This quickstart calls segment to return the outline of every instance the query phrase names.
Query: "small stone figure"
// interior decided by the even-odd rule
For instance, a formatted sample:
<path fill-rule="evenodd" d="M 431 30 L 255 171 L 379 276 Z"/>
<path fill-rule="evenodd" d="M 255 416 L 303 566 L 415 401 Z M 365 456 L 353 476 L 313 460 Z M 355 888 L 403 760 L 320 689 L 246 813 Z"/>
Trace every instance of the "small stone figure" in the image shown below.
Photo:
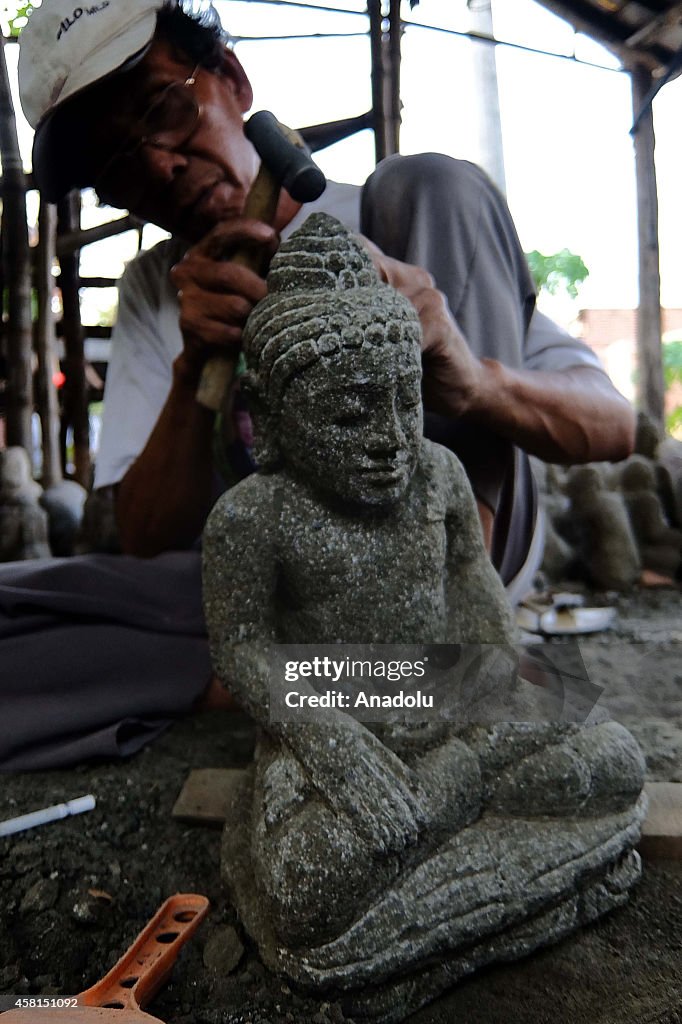
<path fill-rule="evenodd" d="M 75 544 L 75 554 L 97 553 L 116 554 L 122 553 L 115 513 L 115 487 L 109 486 L 94 490 L 88 495 L 84 505 L 82 520 Z"/>
<path fill-rule="evenodd" d="M 254 765 L 235 792 L 223 839 L 223 873 L 238 911 L 267 965 L 303 986 L 342 995 L 344 1013 L 397 1022 L 462 976 L 493 960 L 520 956 L 622 903 L 639 870 L 634 846 L 642 814 L 642 757 L 630 734 L 614 722 L 588 728 L 547 723 L 476 725 L 444 721 L 366 726 L 342 712 L 313 724 L 269 721 L 270 658 L 277 643 L 482 644 L 485 687 L 503 686 L 510 673 L 513 629 L 504 591 L 483 547 L 475 503 L 463 469 L 451 452 L 422 439 L 419 321 L 410 303 L 379 280 L 363 248 L 332 218 L 315 214 L 281 248 L 270 269 L 268 297 L 254 309 L 243 337 L 260 471 L 225 494 L 214 509 L 204 535 L 205 606 L 216 672 L 264 729 Z"/>
<path fill-rule="evenodd" d="M 58 557 L 65 557 L 73 555 L 77 536 L 82 522 L 87 493 L 84 487 L 74 480 L 62 480 L 44 490 L 40 500 L 42 506 L 47 511 L 49 519 L 49 543 L 53 554 Z"/>
<path fill-rule="evenodd" d="M 578 572 L 593 586 L 601 590 L 625 590 L 636 584 L 641 572 L 640 556 L 622 496 L 618 493 L 606 489 L 603 476 L 596 464 L 571 468 L 565 487 L 571 502 L 569 511 L 563 520 L 564 529 L 570 529 L 569 541 L 575 546 Z"/>
<path fill-rule="evenodd" d="M 643 567 L 670 579 L 674 579 L 679 570 L 682 553 L 682 532 L 669 526 L 657 491 L 655 470 L 652 463 L 641 455 L 631 456 L 621 475 L 621 487 L 634 533 L 639 549 Z"/>
<path fill-rule="evenodd" d="M 640 410 L 637 414 L 637 418 L 634 450 L 636 454 L 645 458 L 653 462 L 657 460 L 661 437 L 659 429 L 655 421 L 644 411 Z"/>
<path fill-rule="evenodd" d="M 671 524 L 679 528 L 682 527 L 682 441 L 672 437 L 667 437 L 659 447 L 658 454 L 661 468 L 669 482 L 664 493 L 664 500 L 668 494 L 666 505 Z"/>
<path fill-rule="evenodd" d="M 31 465 L 28 454 L 22 447 L 15 446 L 0 451 L 0 561 L 5 562 L 50 557 L 51 553 L 48 542 L 48 515 L 38 504 L 43 490 L 32 478 Z"/>
<path fill-rule="evenodd" d="M 557 467 L 546 463 L 535 457 L 531 457 L 531 465 L 538 489 L 538 499 L 544 514 L 544 546 L 541 572 L 551 583 L 565 580 L 575 558 L 575 554 L 570 544 L 561 534 L 557 526 L 566 516 L 570 503 L 563 491 Z"/>
<path fill-rule="evenodd" d="M 656 491 L 661 502 L 664 516 L 670 526 L 682 527 L 682 504 L 680 500 L 681 491 L 679 473 L 675 475 L 674 468 L 668 457 L 673 447 L 680 444 L 670 437 L 661 440 L 661 431 L 651 416 L 640 410 L 637 414 L 637 423 L 634 455 L 629 458 L 640 459 L 644 458 L 650 466 L 655 477 Z M 614 489 L 620 488 L 622 476 L 631 459 L 614 466 Z"/>

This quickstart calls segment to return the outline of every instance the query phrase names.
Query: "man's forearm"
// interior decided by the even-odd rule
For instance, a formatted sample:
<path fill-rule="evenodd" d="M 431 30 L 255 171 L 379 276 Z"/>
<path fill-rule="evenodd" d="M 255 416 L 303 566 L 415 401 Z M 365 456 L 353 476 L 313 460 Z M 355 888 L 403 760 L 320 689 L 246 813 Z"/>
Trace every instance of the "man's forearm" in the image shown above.
<path fill-rule="evenodd" d="M 617 461 L 631 454 L 634 445 L 635 417 L 631 406 L 616 390 L 604 374 L 590 367 L 578 367 L 561 371 L 538 371 L 509 369 L 494 360 L 482 359 L 479 387 L 467 417 L 486 426 L 512 441 L 529 453 L 549 462 L 576 463 L 595 461 Z"/>
<path fill-rule="evenodd" d="M 200 533 L 210 508 L 213 488 L 212 449 L 213 414 L 195 401 L 196 383 L 193 374 L 187 373 L 181 358 L 174 363 L 172 387 L 165 405 L 145 447 L 125 475 L 118 488 L 116 503 L 116 513 L 123 552 L 143 557 L 150 557 L 168 550 L 189 548 Z"/>

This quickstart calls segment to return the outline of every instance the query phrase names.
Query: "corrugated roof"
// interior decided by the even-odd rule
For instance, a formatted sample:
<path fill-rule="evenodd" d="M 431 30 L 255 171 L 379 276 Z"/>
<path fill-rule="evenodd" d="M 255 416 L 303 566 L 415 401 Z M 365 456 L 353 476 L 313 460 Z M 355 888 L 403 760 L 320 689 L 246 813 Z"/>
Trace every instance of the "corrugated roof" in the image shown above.
<path fill-rule="evenodd" d="M 537 0 L 545 7 L 564 18 L 578 30 L 598 40 L 616 53 L 627 68 L 642 66 L 647 68 L 657 77 L 679 74 L 682 57 L 682 2 L 677 0 L 579 0 Z"/>

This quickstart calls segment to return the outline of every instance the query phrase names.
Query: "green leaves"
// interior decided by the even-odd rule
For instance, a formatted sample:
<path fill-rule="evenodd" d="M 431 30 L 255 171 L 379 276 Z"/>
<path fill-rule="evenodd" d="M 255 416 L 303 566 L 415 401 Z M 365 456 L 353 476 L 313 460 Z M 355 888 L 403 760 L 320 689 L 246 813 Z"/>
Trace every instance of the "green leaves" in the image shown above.
<path fill-rule="evenodd" d="M 589 272 L 581 257 L 565 248 L 559 252 L 547 256 L 536 250 L 526 254 L 526 258 L 538 291 L 544 288 L 550 295 L 555 295 L 564 289 L 572 299 L 578 296 L 578 286 L 589 276 Z"/>
<path fill-rule="evenodd" d="M 666 390 L 677 383 L 682 383 L 682 340 L 675 339 L 668 341 L 664 341 L 662 348 L 663 356 L 663 371 Z M 682 429 L 682 406 L 677 406 L 666 416 L 666 425 L 669 432 L 677 437 Z"/>
<path fill-rule="evenodd" d="M 676 382 L 682 383 L 682 340 L 672 340 L 663 343 L 663 369 L 666 389 Z"/>

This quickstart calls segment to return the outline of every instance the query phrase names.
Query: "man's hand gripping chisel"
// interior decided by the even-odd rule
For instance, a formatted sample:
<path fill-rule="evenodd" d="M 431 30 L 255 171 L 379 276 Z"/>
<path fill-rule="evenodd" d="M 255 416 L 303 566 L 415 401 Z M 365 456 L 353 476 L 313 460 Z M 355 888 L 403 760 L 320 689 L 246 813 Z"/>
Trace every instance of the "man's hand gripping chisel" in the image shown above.
<path fill-rule="evenodd" d="M 245 125 L 245 133 L 261 158 L 261 167 L 246 200 L 244 215 L 270 224 L 274 221 L 281 187 L 295 200 L 302 203 L 314 201 L 322 194 L 326 185 L 324 173 L 314 164 L 300 134 L 284 126 L 268 111 L 260 111 L 252 116 Z M 204 367 L 197 392 L 197 401 L 210 410 L 217 411 L 221 408 L 224 397 L 233 380 L 238 356 L 223 355 L 210 358 Z M 239 250 L 230 256 L 232 262 L 263 274 L 265 258 L 259 248 L 251 246 Z"/>

